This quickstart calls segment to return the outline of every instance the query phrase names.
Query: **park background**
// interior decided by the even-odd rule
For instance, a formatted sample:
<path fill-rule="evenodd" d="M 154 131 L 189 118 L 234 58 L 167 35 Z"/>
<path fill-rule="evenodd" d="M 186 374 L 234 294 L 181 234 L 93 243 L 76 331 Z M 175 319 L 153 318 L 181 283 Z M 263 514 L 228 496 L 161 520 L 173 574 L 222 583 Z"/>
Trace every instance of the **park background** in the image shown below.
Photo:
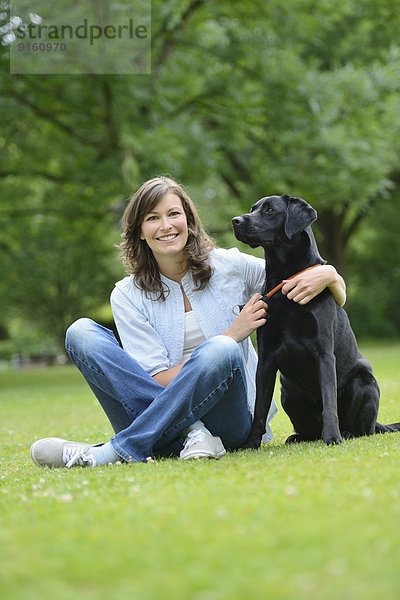
<path fill-rule="evenodd" d="M 369 600 L 398 598 L 400 549 L 398 539 L 400 484 L 398 474 L 399 439 L 396 434 L 347 441 L 332 449 L 318 442 L 287 447 L 283 444 L 292 429 L 282 410 L 273 421 L 274 441 L 258 451 L 236 452 L 212 463 L 163 460 L 148 464 L 51 471 L 34 466 L 28 451 L 33 440 L 50 435 L 93 442 L 106 440 L 112 433 L 101 409 L 77 370 L 70 364 L 39 369 L 10 369 L 62 356 L 64 331 L 74 319 L 85 315 L 111 325 L 108 297 L 116 281 L 125 275 L 115 245 L 120 241 L 120 219 L 128 198 L 146 178 L 166 173 L 182 182 L 197 205 L 205 226 L 220 246 L 250 250 L 237 243 L 231 231 L 231 217 L 246 211 L 261 196 L 285 192 L 305 198 L 319 211 L 314 228 L 322 254 L 345 277 L 348 287 L 347 310 L 365 356 L 371 360 L 382 390 L 381 422 L 399 421 L 400 301 L 400 162 L 400 8 L 397 0 L 255 0 L 245 3 L 222 0 L 152 0 L 152 71 L 150 75 L 9 75 L 7 46 L 0 45 L 0 266 L 0 435 L 0 595 L 8 600 L 70 599 L 85 600 L 187 600 L 247 600 L 258 597 L 279 600 Z M 0 0 L 0 29 L 8 24 L 8 2 Z"/>
<path fill-rule="evenodd" d="M 264 195 L 287 193 L 304 198 L 319 211 L 314 227 L 322 254 L 345 278 L 348 285 L 348 310 L 357 337 L 397 338 L 400 334 L 400 235 L 400 162 L 400 13 L 398 3 L 391 0 L 334 1 L 300 0 L 237 3 L 229 1 L 183 0 L 152 1 L 152 75 L 7 75 L 8 47 L 2 46 L 0 161 L 0 360 L 14 355 L 36 356 L 62 351 L 64 332 L 73 319 L 86 315 L 110 323 L 108 300 L 115 281 L 125 276 L 114 245 L 120 242 L 120 219 L 127 200 L 143 181 L 158 174 L 168 174 L 180 181 L 193 197 L 209 232 L 222 247 L 239 246 L 232 233 L 231 217 L 249 210 L 252 203 Z"/>

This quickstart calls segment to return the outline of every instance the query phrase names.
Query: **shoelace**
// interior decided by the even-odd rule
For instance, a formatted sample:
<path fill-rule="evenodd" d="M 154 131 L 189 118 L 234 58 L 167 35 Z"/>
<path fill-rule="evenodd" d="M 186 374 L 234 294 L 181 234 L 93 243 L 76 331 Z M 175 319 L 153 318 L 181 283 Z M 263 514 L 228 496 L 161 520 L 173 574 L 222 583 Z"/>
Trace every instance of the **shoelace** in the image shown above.
<path fill-rule="evenodd" d="M 86 445 L 77 445 L 65 444 L 63 448 L 63 462 L 65 462 L 66 468 L 70 468 L 75 465 L 84 466 L 90 466 L 94 467 L 97 465 L 95 457 L 87 452 L 90 446 Z"/>
<path fill-rule="evenodd" d="M 207 433 L 200 429 L 197 429 L 190 431 L 185 441 L 184 450 L 186 450 L 198 442 L 202 442 L 206 439 Z"/>

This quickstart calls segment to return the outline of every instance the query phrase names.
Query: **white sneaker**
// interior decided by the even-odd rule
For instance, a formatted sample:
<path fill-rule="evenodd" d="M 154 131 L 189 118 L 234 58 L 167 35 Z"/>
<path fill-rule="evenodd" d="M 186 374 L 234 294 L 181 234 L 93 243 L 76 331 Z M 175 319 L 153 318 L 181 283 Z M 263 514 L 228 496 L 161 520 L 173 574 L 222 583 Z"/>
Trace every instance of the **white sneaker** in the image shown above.
<path fill-rule="evenodd" d="M 190 431 L 185 441 L 183 450 L 180 453 L 180 459 L 184 460 L 196 458 L 201 458 L 218 459 L 226 453 L 225 449 L 220 438 L 221 437 L 215 437 L 208 433 L 200 429 L 196 429 L 191 431 Z"/>
<path fill-rule="evenodd" d="M 98 466 L 95 457 L 90 452 L 91 445 L 87 444 L 78 443 L 55 437 L 51 437 L 38 440 L 31 446 L 30 453 L 33 462 L 39 466 L 46 466 L 52 468 L 57 468 L 61 467 L 70 468 L 73 466 L 89 466 L 93 467 Z"/>

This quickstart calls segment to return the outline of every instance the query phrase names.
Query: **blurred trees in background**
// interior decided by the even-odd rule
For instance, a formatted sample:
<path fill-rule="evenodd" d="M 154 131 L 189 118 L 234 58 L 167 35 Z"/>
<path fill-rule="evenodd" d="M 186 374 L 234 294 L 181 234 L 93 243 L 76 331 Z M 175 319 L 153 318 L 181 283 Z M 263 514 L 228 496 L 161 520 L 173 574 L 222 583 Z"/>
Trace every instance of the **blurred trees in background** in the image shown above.
<path fill-rule="evenodd" d="M 349 287 L 348 311 L 357 334 L 368 336 L 400 335 L 399 199 L 400 195 L 400 12 L 392 0 L 332 0 L 271 0 L 240 4 L 225 0 L 152 0 L 152 75 L 55 76 L 8 75 L 7 48 L 1 48 L 2 74 L 0 93 L 0 265 L 0 337 L 10 335 L 29 345 L 29 336 L 60 345 L 66 327 L 79 315 L 95 316 L 107 300 L 115 280 L 124 276 L 114 244 L 119 242 L 119 220 L 128 198 L 146 178 L 166 173 L 182 182 L 196 201 L 206 226 L 221 246 L 238 245 L 231 232 L 231 217 L 246 210 L 261 196 L 285 192 L 305 198 L 319 211 L 315 229 L 323 256 L 345 276 Z"/>

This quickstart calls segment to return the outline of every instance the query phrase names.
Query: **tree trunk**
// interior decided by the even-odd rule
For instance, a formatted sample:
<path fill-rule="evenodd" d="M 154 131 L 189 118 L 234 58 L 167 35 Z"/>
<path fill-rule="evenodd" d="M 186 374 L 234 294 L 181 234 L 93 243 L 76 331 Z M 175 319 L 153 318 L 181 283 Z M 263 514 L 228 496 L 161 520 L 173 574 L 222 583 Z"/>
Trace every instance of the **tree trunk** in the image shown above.
<path fill-rule="evenodd" d="M 346 258 L 345 260 L 347 241 L 347 234 L 342 216 L 335 214 L 331 209 L 326 209 L 318 213 L 318 219 L 314 227 L 321 256 L 334 266 L 341 275 L 345 278 L 346 266 Z"/>

